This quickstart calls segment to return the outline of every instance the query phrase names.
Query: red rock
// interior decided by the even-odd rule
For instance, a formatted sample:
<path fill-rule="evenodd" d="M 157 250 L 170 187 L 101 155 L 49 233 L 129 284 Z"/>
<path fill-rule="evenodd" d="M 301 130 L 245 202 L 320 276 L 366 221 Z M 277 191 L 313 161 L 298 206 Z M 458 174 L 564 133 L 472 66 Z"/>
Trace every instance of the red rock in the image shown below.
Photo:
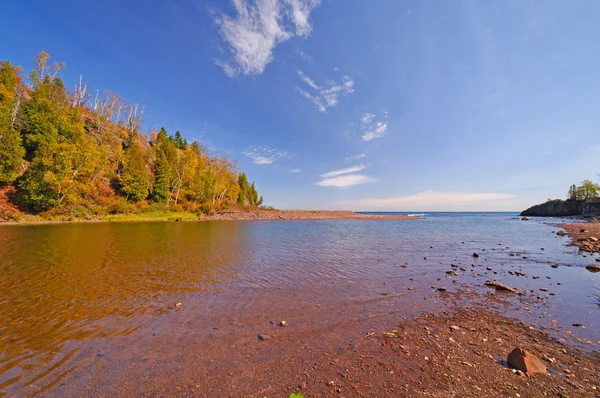
<path fill-rule="evenodd" d="M 541 360 L 532 354 L 520 348 L 515 348 L 508 356 L 507 361 L 509 365 L 518 370 L 524 372 L 529 375 L 536 373 L 546 373 L 546 367 Z"/>

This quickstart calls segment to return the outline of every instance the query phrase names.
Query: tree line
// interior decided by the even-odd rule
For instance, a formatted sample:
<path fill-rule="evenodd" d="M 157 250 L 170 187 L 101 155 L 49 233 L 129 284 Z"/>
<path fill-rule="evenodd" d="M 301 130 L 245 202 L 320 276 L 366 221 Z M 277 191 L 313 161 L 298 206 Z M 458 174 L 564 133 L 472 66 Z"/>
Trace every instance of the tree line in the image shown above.
<path fill-rule="evenodd" d="M 595 199 L 600 197 L 600 185 L 596 184 L 589 180 L 583 180 L 579 186 L 574 184 L 569 188 L 568 195 L 568 200 L 586 200 Z"/>
<path fill-rule="evenodd" d="M 170 136 L 164 128 L 144 134 L 140 131 L 145 109 L 137 104 L 127 105 L 117 92 L 93 93 L 80 77 L 72 92 L 67 90 L 59 74 L 64 67 L 64 63 L 50 62 L 50 55 L 42 50 L 34 59 L 34 69 L 26 80 L 22 74 L 22 68 L 14 66 L 8 61 L 0 61 L 0 189 L 9 193 L 7 201 L 25 211 L 47 215 L 66 214 L 81 216 L 161 210 L 203 212 L 207 213 L 233 206 L 256 206 L 262 204 L 253 183 L 249 184 L 246 175 L 225 157 L 213 155 L 196 141 L 189 144 L 179 131 Z"/>

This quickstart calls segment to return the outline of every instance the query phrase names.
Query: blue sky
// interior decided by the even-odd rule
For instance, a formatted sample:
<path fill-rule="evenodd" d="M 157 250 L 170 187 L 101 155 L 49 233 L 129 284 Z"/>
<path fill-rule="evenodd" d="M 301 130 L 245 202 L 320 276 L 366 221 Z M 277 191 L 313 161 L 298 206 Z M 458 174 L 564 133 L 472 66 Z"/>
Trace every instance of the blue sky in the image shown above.
<path fill-rule="evenodd" d="M 308 208 L 370 210 L 519 210 L 546 199 L 564 197 L 569 185 L 587 179 L 600 180 L 600 40 L 600 1 L 488 1 L 312 0 L 134 1 L 6 0 L 3 4 L 3 22 L 0 26 L 0 58 L 30 68 L 31 57 L 42 48 L 67 66 L 62 75 L 68 86 L 74 85 L 80 74 L 93 89 L 118 91 L 128 102 L 146 105 L 145 131 L 162 126 L 172 133 L 179 129 L 188 140 L 198 140 L 215 152 L 237 161 L 270 205 L 281 208 Z"/>

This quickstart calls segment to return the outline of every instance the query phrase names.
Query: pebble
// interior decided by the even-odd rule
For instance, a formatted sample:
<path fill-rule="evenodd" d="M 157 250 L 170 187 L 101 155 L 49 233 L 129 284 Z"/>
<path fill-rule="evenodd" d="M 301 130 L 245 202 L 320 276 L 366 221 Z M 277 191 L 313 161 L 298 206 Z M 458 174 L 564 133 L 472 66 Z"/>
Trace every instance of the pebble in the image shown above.
<path fill-rule="evenodd" d="M 259 341 L 264 341 L 272 338 L 271 337 L 271 336 L 264 334 L 259 334 L 258 337 Z"/>
<path fill-rule="evenodd" d="M 444 287 L 440 287 L 436 289 L 441 292 L 445 292 L 447 289 Z"/>

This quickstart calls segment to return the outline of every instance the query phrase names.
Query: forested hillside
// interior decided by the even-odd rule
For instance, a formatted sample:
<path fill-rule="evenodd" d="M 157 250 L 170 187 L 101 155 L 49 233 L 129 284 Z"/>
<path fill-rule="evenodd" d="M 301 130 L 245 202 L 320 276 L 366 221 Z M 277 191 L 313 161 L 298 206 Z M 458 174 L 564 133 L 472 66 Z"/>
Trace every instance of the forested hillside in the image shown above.
<path fill-rule="evenodd" d="M 170 136 L 164 128 L 144 134 L 140 131 L 145 109 L 137 104 L 127 105 L 117 92 L 95 93 L 80 79 L 71 91 L 67 90 L 59 75 L 65 64 L 50 61 L 50 55 L 41 51 L 35 58 L 33 71 L 25 79 L 23 69 L 5 61 L 0 62 L 0 219 L 16 218 L 25 213 L 32 213 L 47 217 L 73 216 L 82 218 L 125 213 L 139 213 L 155 211 L 184 211 L 198 213 L 208 213 L 234 206 L 254 206 L 263 204 L 254 187 L 236 165 L 225 157 L 212 156 L 199 142 L 188 143 L 179 132 Z"/>

